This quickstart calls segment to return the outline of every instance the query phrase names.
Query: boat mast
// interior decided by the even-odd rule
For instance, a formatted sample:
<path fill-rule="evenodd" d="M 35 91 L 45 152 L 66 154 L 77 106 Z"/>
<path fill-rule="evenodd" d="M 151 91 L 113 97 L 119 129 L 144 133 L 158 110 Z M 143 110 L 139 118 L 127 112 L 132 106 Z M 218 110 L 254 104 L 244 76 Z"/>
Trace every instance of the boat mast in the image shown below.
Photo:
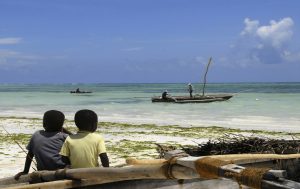
<path fill-rule="evenodd" d="M 210 57 L 209 61 L 206 67 L 206 71 L 204 77 L 203 83 L 202 96 L 204 96 L 205 92 L 206 81 L 206 77 L 208 72 L 208 70 L 212 60 L 212 57 Z"/>

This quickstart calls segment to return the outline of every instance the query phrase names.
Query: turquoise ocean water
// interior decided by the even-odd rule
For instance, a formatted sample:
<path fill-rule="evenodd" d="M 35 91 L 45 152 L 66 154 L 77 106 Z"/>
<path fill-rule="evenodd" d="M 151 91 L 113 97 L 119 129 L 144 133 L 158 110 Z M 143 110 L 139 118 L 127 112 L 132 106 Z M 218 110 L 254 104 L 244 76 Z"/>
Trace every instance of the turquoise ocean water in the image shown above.
<path fill-rule="evenodd" d="M 151 97 L 159 95 L 166 89 L 173 95 L 187 95 L 187 86 L 184 82 L 180 84 L 0 84 L 0 117 L 17 117 L 42 118 L 44 112 L 51 109 L 55 109 L 63 111 L 68 119 L 72 119 L 76 111 L 80 109 L 93 109 L 99 116 L 99 121 L 104 121 L 130 123 L 148 123 L 162 125 L 167 125 L 172 124 L 184 126 L 216 126 L 247 129 L 258 129 L 282 131 L 300 132 L 300 83 L 233 83 L 227 84 L 221 83 L 207 84 L 206 93 L 229 93 L 234 94 L 234 97 L 228 101 L 222 102 L 191 104 L 151 103 Z M 90 94 L 71 94 L 68 92 L 77 88 L 88 91 L 94 91 Z M 202 84 L 194 84 L 195 93 L 202 93 Z"/>

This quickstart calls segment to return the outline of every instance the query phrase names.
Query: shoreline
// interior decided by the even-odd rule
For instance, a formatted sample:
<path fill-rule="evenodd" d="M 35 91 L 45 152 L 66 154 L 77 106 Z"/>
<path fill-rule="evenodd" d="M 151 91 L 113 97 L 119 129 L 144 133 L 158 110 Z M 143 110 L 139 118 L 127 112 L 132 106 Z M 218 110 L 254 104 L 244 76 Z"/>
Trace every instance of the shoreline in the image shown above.
<path fill-rule="evenodd" d="M 157 144 L 170 145 L 179 147 L 182 146 L 196 146 L 201 143 L 205 143 L 209 140 L 213 140 L 221 137 L 225 134 L 236 134 L 246 136 L 256 136 L 272 138 L 289 139 L 300 138 L 300 133 L 296 133 L 280 132 L 261 130 L 248 130 L 234 129 L 215 126 L 199 127 L 185 127 L 177 125 L 172 125 L 136 124 L 109 122 L 99 122 L 97 132 L 101 132 L 105 139 L 108 155 L 112 166 L 118 166 L 126 163 L 125 162 L 126 158 L 131 157 L 142 159 L 152 158 L 156 158 L 160 155 L 156 150 Z M 32 134 L 37 130 L 42 130 L 42 119 L 36 118 L 12 117 L 0 117 L 0 147 L 1 151 L 0 156 L 0 178 L 11 176 L 23 170 L 26 155 L 15 142 L 16 141 L 25 149 L 28 142 Z M 64 126 L 65 127 L 74 133 L 77 131 L 74 121 L 70 120 L 66 120 Z M 8 135 L 5 130 L 9 131 Z"/>
<path fill-rule="evenodd" d="M 248 120 L 249 127 L 236 126 L 238 124 L 229 120 L 223 120 L 222 122 L 200 123 L 186 123 L 190 120 L 185 120 L 183 124 L 181 122 L 173 121 L 164 121 L 160 120 L 158 121 L 154 121 L 151 119 L 146 119 L 142 118 L 138 119 L 122 118 L 108 117 L 100 116 L 99 123 L 107 123 L 125 125 L 151 125 L 159 127 L 164 127 L 175 126 L 185 128 L 207 128 L 211 127 L 222 128 L 232 130 L 252 132 L 252 131 L 257 132 L 291 133 L 296 134 L 300 133 L 300 129 L 298 127 L 298 120 L 290 119 L 295 122 L 292 127 L 285 125 L 275 125 L 268 126 L 266 130 L 264 125 L 258 126 L 256 122 Z M 0 115 L 0 126 L 2 120 L 9 120 L 7 119 L 16 120 L 28 120 L 28 122 L 33 121 L 37 121 L 42 120 L 42 115 L 37 117 L 38 116 L 6 116 Z M 66 116 L 65 122 L 74 122 L 74 120 L 68 116 Z M 254 119 L 261 119 L 266 117 L 253 116 Z M 237 120 L 241 119 L 237 117 L 232 120 Z M 297 124 L 297 130 L 294 130 Z"/>

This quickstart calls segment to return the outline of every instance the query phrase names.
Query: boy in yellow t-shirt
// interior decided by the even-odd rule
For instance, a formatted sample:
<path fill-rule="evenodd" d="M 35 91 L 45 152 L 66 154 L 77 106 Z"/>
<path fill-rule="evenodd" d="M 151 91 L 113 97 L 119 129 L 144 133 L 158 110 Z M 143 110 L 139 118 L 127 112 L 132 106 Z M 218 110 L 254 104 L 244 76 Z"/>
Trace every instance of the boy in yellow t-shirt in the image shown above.
<path fill-rule="evenodd" d="M 79 130 L 77 134 L 68 136 L 65 141 L 61 149 L 60 154 L 66 159 L 70 161 L 71 168 L 82 168 L 97 167 L 99 166 L 98 157 L 100 157 L 101 161 L 103 167 L 109 167 L 109 160 L 107 155 L 104 141 L 103 137 L 99 134 L 93 133 L 97 130 L 98 117 L 96 113 L 90 110 L 83 109 L 85 110 L 79 110 L 75 115 L 75 123 Z"/>

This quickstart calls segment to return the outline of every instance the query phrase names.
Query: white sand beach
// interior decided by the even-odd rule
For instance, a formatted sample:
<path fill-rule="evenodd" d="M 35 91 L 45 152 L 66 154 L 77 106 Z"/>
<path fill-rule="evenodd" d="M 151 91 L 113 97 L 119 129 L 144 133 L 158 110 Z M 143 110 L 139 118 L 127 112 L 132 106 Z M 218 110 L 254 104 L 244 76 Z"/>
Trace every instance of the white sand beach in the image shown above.
<path fill-rule="evenodd" d="M 125 164 L 125 159 L 129 157 L 133 157 L 141 159 L 153 158 L 157 158 L 159 154 L 156 149 L 156 144 L 173 145 L 182 146 L 187 145 L 191 145 L 195 146 L 202 143 L 206 142 L 210 139 L 218 138 L 224 134 L 223 132 L 231 132 L 245 136 L 254 135 L 250 131 L 234 130 L 228 130 L 220 128 L 191 128 L 171 126 L 137 125 L 110 123 L 100 123 L 99 131 L 101 132 L 105 139 L 111 166 L 119 166 Z M 24 151 L 26 151 L 26 146 L 31 135 L 37 130 L 42 129 L 42 119 L 16 118 L 1 118 L 0 123 L 0 132 L 1 136 L 0 149 L 0 178 L 11 176 L 23 170 L 26 155 Z M 256 134 L 266 137 L 283 138 L 287 138 L 291 139 L 291 136 L 286 133 L 270 133 L 262 131 L 263 132 Z M 76 128 L 73 121 L 66 121 L 64 126 L 73 132 L 76 132 Z M 19 145 L 25 150 L 23 151 L 19 146 Z M 31 167 L 35 167 L 33 163 Z"/>
<path fill-rule="evenodd" d="M 23 170 L 27 150 L 26 149 L 27 144 L 23 142 L 21 138 L 16 139 L 4 140 L 8 136 L 14 135 L 25 134 L 27 138 L 36 131 L 42 129 L 42 121 L 33 119 L 26 119 L 2 118 L 0 124 L 0 131 L 2 138 L 0 145 L 1 152 L 0 153 L 0 178 L 11 176 Z M 108 150 L 108 155 L 110 159 L 111 166 L 116 166 L 125 164 L 125 159 L 127 158 L 121 157 L 125 154 L 120 154 L 116 151 L 110 151 L 109 145 L 119 145 L 122 141 L 126 141 L 138 143 L 142 142 L 145 143 L 149 142 L 149 149 L 147 150 L 142 149 L 139 151 L 130 150 L 130 146 L 126 146 L 127 150 L 127 154 L 132 157 L 141 158 L 153 158 L 158 156 L 158 153 L 155 149 L 154 143 L 163 144 L 167 144 L 176 143 L 184 145 L 194 145 L 208 140 L 206 139 L 191 139 L 188 137 L 166 136 L 157 135 L 151 133 L 151 129 L 147 131 L 145 128 L 121 128 L 112 128 L 109 133 L 102 132 L 106 141 Z M 66 122 L 66 126 L 73 129 L 76 129 L 73 122 Z M 32 163 L 32 167 L 36 166 Z M 142 135 L 141 132 L 146 132 Z M 35 171 L 32 169 L 31 167 L 31 171 Z"/>

